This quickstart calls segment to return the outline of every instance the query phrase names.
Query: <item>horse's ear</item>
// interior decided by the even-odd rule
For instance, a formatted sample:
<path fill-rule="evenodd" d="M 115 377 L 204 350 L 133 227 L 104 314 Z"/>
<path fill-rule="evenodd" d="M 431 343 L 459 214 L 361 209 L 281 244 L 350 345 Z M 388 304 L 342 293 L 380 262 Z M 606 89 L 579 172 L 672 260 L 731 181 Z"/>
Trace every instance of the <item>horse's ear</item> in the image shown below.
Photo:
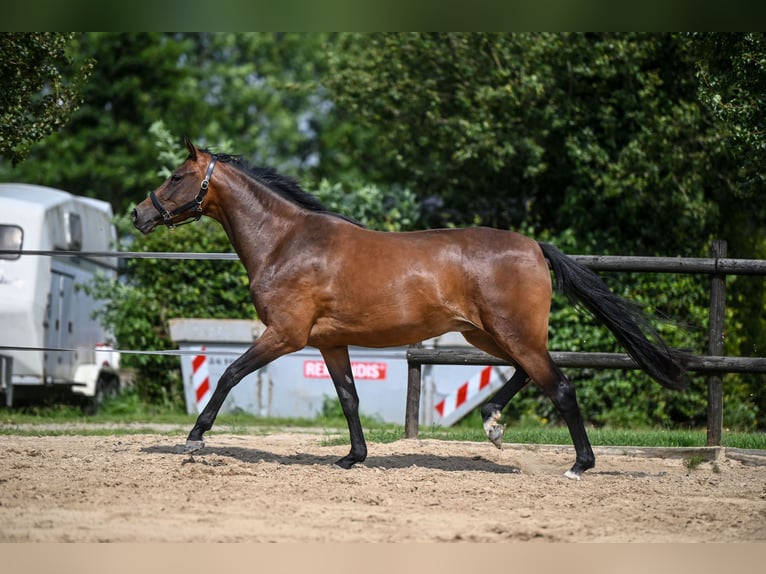
<path fill-rule="evenodd" d="M 184 138 L 185 144 L 189 152 L 189 156 L 191 160 L 196 160 L 196 151 L 197 151 L 195 147 L 191 141 L 188 136 L 184 136 Z"/>

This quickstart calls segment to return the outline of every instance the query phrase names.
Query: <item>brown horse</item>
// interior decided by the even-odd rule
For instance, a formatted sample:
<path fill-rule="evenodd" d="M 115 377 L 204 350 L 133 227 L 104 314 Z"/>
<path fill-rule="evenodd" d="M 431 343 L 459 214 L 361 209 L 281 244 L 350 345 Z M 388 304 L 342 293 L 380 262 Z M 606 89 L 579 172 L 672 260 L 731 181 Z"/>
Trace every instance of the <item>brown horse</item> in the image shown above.
<path fill-rule="evenodd" d="M 575 479 L 596 464 L 572 385 L 553 362 L 547 350 L 552 284 L 548 261 L 562 291 L 584 306 L 606 325 L 645 371 L 666 387 L 681 389 L 686 382 L 679 356 L 665 346 L 635 308 L 609 291 L 596 275 L 553 247 L 512 232 L 481 227 L 396 233 L 376 232 L 329 211 L 293 181 L 269 169 L 248 167 L 240 158 L 197 149 L 187 138 L 188 157 L 165 182 L 132 212 L 133 223 L 142 233 L 150 233 L 160 224 L 170 227 L 208 215 L 221 223 L 248 273 L 253 303 L 266 329 L 253 345 L 227 368 L 188 437 L 187 452 L 203 447 L 203 434 L 210 429 L 227 394 L 245 376 L 281 356 L 312 345 L 322 353 L 347 420 L 351 443 L 350 453 L 336 463 L 345 469 L 366 459 L 367 449 L 358 413 L 358 400 L 349 359 L 348 346 L 386 347 L 406 345 L 456 330 L 475 346 L 516 366 L 515 374 L 482 410 L 487 438 L 500 447 L 505 427 L 498 422 L 503 407 L 531 379 L 553 402 L 569 428 L 577 459 L 566 475 Z"/>

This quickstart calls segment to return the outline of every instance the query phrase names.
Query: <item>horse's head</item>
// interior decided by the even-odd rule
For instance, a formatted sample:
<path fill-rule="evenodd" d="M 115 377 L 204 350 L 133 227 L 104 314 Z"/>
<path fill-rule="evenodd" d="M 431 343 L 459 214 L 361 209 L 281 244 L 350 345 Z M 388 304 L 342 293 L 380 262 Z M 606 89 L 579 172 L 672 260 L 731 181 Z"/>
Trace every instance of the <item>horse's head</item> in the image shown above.
<path fill-rule="evenodd" d="M 168 177 L 166 181 L 143 201 L 136 206 L 131 215 L 135 227 L 145 234 L 151 233 L 160 222 L 171 229 L 180 224 L 199 220 L 204 211 L 203 204 L 208 191 L 210 180 L 217 160 L 217 156 L 199 152 L 187 137 L 185 141 L 189 154 L 188 158 Z"/>

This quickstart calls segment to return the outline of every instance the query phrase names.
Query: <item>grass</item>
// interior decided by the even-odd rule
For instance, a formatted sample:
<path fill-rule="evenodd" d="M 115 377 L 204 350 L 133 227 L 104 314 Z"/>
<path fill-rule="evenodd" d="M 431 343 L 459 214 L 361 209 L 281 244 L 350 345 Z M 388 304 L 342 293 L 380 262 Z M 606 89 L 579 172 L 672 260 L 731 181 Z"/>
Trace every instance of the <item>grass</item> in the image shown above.
<path fill-rule="evenodd" d="M 675 447 L 701 447 L 706 445 L 706 430 L 627 429 L 611 428 L 588 429 L 589 438 L 594 446 Z M 505 443 L 570 445 L 571 441 L 568 431 L 565 427 L 517 427 L 509 426 L 504 437 Z M 452 428 L 433 427 L 426 429 L 420 428 L 419 438 L 479 442 L 483 442 L 487 439 L 482 429 Z M 766 433 L 725 432 L 721 440 L 724 446 L 746 449 L 766 450 Z M 371 429 L 366 433 L 370 442 L 389 442 L 403 437 L 405 432 L 401 428 L 397 431 L 389 429 Z M 341 436 L 338 441 L 348 442 L 347 437 Z"/>
<path fill-rule="evenodd" d="M 178 410 L 144 405 L 134 397 L 127 396 L 107 403 L 97 415 L 85 416 L 78 407 L 60 405 L 19 410 L 0 409 L 0 435 L 121 435 L 155 433 L 186 434 L 197 417 Z M 324 434 L 326 444 L 349 444 L 345 420 L 336 413 L 330 412 L 313 419 L 264 418 L 246 413 L 221 414 L 210 433 L 223 432 L 238 434 L 262 434 L 290 428 L 312 428 Z M 706 431 L 702 429 L 679 430 L 651 429 L 592 428 L 587 431 L 594 446 L 694 447 L 706 445 Z M 504 442 L 528 444 L 571 444 L 571 439 L 565 426 L 508 426 Z M 446 428 L 434 426 L 420 428 L 419 438 L 429 439 L 483 442 L 487 440 L 479 423 Z M 362 418 L 367 440 L 373 443 L 388 443 L 404 438 L 404 426 L 384 423 L 368 418 Z M 766 432 L 725 432 L 722 441 L 724 446 L 746 449 L 766 450 Z"/>
<path fill-rule="evenodd" d="M 705 462 L 704 458 L 700 456 L 692 456 L 684 459 L 684 465 L 690 472 L 698 468 L 701 464 Z"/>

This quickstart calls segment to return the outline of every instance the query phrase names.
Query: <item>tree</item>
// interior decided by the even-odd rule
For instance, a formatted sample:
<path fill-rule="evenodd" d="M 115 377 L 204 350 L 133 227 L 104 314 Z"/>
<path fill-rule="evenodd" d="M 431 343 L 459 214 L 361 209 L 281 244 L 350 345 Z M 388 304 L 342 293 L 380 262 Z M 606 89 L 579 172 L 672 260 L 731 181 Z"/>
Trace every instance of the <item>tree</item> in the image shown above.
<path fill-rule="evenodd" d="M 434 226 L 449 222 L 471 222 L 477 215 L 484 223 L 500 226 L 523 218 L 531 189 L 525 184 L 540 166 L 541 148 L 531 126 L 527 131 L 517 129 L 524 121 L 524 112 L 545 114 L 540 98 L 546 80 L 543 76 L 523 75 L 519 55 L 523 50 L 518 37 L 498 34 L 378 34 L 369 36 L 345 35 L 333 50 L 332 71 L 327 81 L 337 106 L 358 124 L 367 129 L 366 141 L 349 152 L 374 181 L 404 184 L 437 207 L 431 218 Z"/>
<path fill-rule="evenodd" d="M 161 120 L 180 143 L 184 134 L 200 145 L 243 155 L 255 164 L 266 165 L 315 182 L 323 177 L 319 162 L 335 180 L 344 158 L 330 151 L 335 137 L 330 106 L 318 81 L 326 68 L 323 46 L 329 37 L 322 34 L 227 34 L 89 33 L 74 37 L 74 49 L 96 62 L 89 83 L 83 88 L 83 104 L 67 126 L 32 149 L 28 161 L 16 167 L 0 166 L 0 174 L 6 179 L 48 185 L 110 201 L 116 213 L 123 212 L 156 186 L 154 145 L 147 132 L 152 124 Z"/>
<path fill-rule="evenodd" d="M 65 125 L 72 113 L 77 110 L 82 102 L 81 90 L 92 69 L 92 61 L 75 64 L 69 53 L 70 43 L 75 35 L 71 33 L 2 33 L 0 37 L 0 154 L 16 164 L 24 160 L 33 144 Z"/>
<path fill-rule="evenodd" d="M 336 35 L 323 33 L 205 33 L 182 35 L 196 46 L 187 56 L 194 67 L 200 70 L 196 94 L 205 98 L 206 108 L 202 115 L 205 120 L 197 129 L 199 133 L 193 137 L 204 145 L 218 145 L 226 139 L 233 149 L 224 150 L 244 155 L 252 164 L 268 166 L 297 177 L 313 189 L 322 179 L 337 182 L 365 184 L 366 180 L 364 167 L 354 163 L 347 150 L 352 149 L 358 140 L 359 127 L 338 115 L 324 82 L 329 72 L 327 49 L 336 42 Z M 166 122 L 171 131 L 175 129 L 172 123 Z"/>
<path fill-rule="evenodd" d="M 705 255 L 712 237 L 727 237 L 733 256 L 748 257 L 754 253 L 751 237 L 763 237 L 762 198 L 738 194 L 739 166 L 726 145 L 726 134 L 698 97 L 697 52 L 687 36 L 679 34 L 383 34 L 361 37 L 345 35 L 333 55 L 333 71 L 328 82 L 339 109 L 368 130 L 367 143 L 351 152 L 379 183 L 405 183 L 426 203 L 444 206 L 432 214 L 432 225 L 482 223 L 525 230 L 541 237 L 550 237 L 570 251 L 596 253 Z M 633 374 L 599 373 L 582 380 L 579 393 L 601 420 L 641 404 L 642 422 L 675 421 L 697 425 L 704 385 L 697 379 L 693 400 L 665 396 Z M 687 323 L 687 330 L 662 327 L 672 344 L 704 351 L 706 341 L 683 334 L 705 324 L 705 286 L 698 280 L 630 276 L 608 280 L 618 292 Z M 552 348 L 607 351 L 610 342 L 575 314 L 555 310 L 551 331 Z M 760 310 L 763 294 L 729 318 L 734 325 L 747 318 L 764 333 Z M 752 404 L 743 404 L 748 413 L 740 420 L 752 422 Z M 744 342 L 730 337 L 731 348 Z M 738 399 L 748 396 L 740 389 Z"/>
<path fill-rule="evenodd" d="M 671 34 L 387 34 L 343 37 L 333 56 L 333 72 L 327 80 L 339 108 L 370 131 L 369 144 L 350 151 L 378 182 L 406 184 L 423 200 L 435 196 L 443 203 L 445 214 L 436 213 L 432 224 L 480 222 L 494 226 L 572 231 L 600 253 L 618 247 L 623 253 L 698 255 L 719 225 L 718 205 L 731 199 L 728 178 L 732 168 L 709 114 L 698 103 L 694 56 L 683 36 Z"/>
<path fill-rule="evenodd" d="M 764 229 L 766 218 L 766 88 L 766 33 L 696 33 L 688 34 L 697 59 L 700 100 L 711 112 L 721 132 L 720 145 L 731 157 L 737 172 L 729 176 L 730 200 L 720 206 L 722 220 L 725 227 L 725 237 L 730 241 L 729 256 L 766 258 L 766 236 Z M 736 328 L 729 330 L 729 345 L 742 355 L 759 355 L 766 346 L 766 328 L 762 311 L 766 305 L 766 288 L 762 277 L 738 277 L 731 287 L 729 298 L 736 302 L 738 312 L 732 319 Z M 766 412 L 766 394 L 760 376 L 741 377 L 751 383 L 746 386 L 751 396 L 759 405 L 761 413 Z"/>
<path fill-rule="evenodd" d="M 715 118 L 724 125 L 729 145 L 739 159 L 741 179 L 738 186 L 738 193 L 751 197 L 762 194 L 766 185 L 766 114 L 766 102 L 763 96 L 766 91 L 766 33 L 696 33 L 690 35 L 697 58 L 700 100 L 711 109 Z"/>
<path fill-rule="evenodd" d="M 156 162 L 153 142 L 147 136 L 147 130 L 154 121 L 171 116 L 175 119 L 194 112 L 178 93 L 178 85 L 189 77 L 177 63 L 188 46 L 155 33 L 122 34 L 104 33 L 89 33 L 76 36 L 72 44 L 80 53 L 95 61 L 90 80 L 82 92 L 83 104 L 72 116 L 68 125 L 31 150 L 27 161 L 14 168 L 3 166 L 3 178 L 46 185 L 110 201 L 116 214 L 125 211 L 130 203 L 144 196 L 157 182 L 154 170 L 146 168 Z"/>

